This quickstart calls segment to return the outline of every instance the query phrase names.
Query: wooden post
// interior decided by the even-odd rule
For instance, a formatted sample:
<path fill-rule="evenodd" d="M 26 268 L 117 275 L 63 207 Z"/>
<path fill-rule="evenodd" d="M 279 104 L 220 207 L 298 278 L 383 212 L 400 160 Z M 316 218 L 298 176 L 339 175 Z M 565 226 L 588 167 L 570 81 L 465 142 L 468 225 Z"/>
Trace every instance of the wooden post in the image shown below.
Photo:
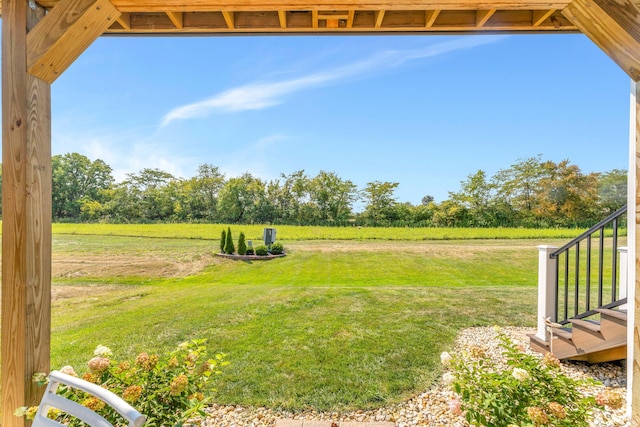
<path fill-rule="evenodd" d="M 556 322 L 557 318 L 556 307 L 555 303 L 557 291 L 557 282 L 556 271 L 557 259 L 550 258 L 550 254 L 559 248 L 557 246 L 541 245 L 537 247 L 539 251 L 538 274 L 538 298 L 537 329 L 536 336 L 542 340 L 546 340 L 546 328 L 545 319 L 549 317 L 551 321 Z"/>
<path fill-rule="evenodd" d="M 33 372 L 49 372 L 50 348 L 51 262 L 51 108 L 49 84 L 27 73 L 27 23 L 34 11 L 29 8 L 27 0 L 2 0 L 2 170 L 3 186 L 2 259 L 1 358 L 2 427 L 25 426 L 24 420 L 13 415 L 14 408 L 37 404 L 41 394 L 32 381 Z"/>
<path fill-rule="evenodd" d="M 635 268 L 628 271 L 629 276 L 629 283 L 635 283 L 628 290 L 628 332 L 627 341 L 628 345 L 627 352 L 627 386 L 628 406 L 632 427 L 640 427 L 640 331 L 636 319 L 640 319 L 640 283 L 638 279 L 640 275 L 640 229 L 640 215 L 638 214 L 640 206 L 640 187 L 639 183 L 640 175 L 640 84 L 632 80 L 631 85 L 630 155 L 629 166 L 628 193 L 628 224 L 635 224 L 635 227 L 628 227 L 628 244 L 629 258 L 635 260 Z"/>

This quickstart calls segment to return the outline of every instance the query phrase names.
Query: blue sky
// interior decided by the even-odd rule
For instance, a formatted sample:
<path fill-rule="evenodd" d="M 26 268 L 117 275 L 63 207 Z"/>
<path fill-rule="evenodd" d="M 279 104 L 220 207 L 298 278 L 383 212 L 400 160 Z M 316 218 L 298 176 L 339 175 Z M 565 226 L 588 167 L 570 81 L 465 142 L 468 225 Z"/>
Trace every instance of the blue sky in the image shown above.
<path fill-rule="evenodd" d="M 399 182 L 398 200 L 418 203 L 427 193 L 440 201 L 459 188 L 460 181 L 480 168 L 491 175 L 521 159 L 541 154 L 545 160 L 559 161 L 567 158 L 587 172 L 627 167 L 629 107 L 629 79 L 610 59 L 583 35 L 475 36 L 235 37 L 135 38 L 105 37 L 98 40 L 53 84 L 53 154 L 76 152 L 108 162 L 118 180 L 143 168 L 159 168 L 180 177 L 194 176 L 200 163 L 217 165 L 229 178 L 248 172 L 267 180 L 302 169 L 312 176 L 321 170 L 332 171 L 362 187 L 373 180 Z"/>

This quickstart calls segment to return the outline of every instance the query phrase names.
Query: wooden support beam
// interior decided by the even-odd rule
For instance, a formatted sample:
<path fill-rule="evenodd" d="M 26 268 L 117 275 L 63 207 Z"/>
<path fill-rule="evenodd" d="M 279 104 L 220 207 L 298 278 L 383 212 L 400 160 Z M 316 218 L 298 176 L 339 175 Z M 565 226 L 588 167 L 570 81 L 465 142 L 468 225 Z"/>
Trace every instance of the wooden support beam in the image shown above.
<path fill-rule="evenodd" d="M 333 28 L 331 29 L 339 28 L 339 20 L 337 19 L 326 19 L 326 28 Z"/>
<path fill-rule="evenodd" d="M 628 273 L 632 273 L 628 291 L 629 311 L 628 319 L 627 344 L 628 349 L 627 356 L 627 407 L 630 408 L 631 426 L 636 427 L 640 426 L 640 83 L 632 81 L 631 88 L 630 140 L 629 161 L 629 171 L 634 171 L 633 176 L 630 172 L 628 183 L 628 224 L 635 224 L 635 228 L 629 227 L 628 246 L 629 253 L 634 256 L 630 260 Z"/>
<path fill-rule="evenodd" d="M 327 13 L 318 13 L 318 19 L 321 20 L 332 20 L 330 19 L 344 20 L 348 19 L 348 14 L 338 13 L 333 14 Z"/>
<path fill-rule="evenodd" d="M 51 101 L 49 84 L 27 73 L 27 28 L 31 11 L 26 1 L 2 0 L 2 173 L 3 183 L 2 260 L 1 355 L 2 423 L 3 427 L 24 427 L 25 419 L 13 416 L 14 407 L 38 405 L 42 392 L 32 380 L 33 373 L 50 371 L 51 255 Z"/>
<path fill-rule="evenodd" d="M 382 24 L 385 14 L 385 10 L 380 10 L 375 12 L 375 28 L 379 29 L 380 27 L 381 29 Z"/>
<path fill-rule="evenodd" d="M 539 26 L 551 16 L 557 10 L 553 9 L 549 9 L 551 10 L 534 10 L 532 13 L 532 25 L 533 27 L 537 27 Z"/>
<path fill-rule="evenodd" d="M 278 14 L 280 26 L 281 29 L 286 29 L 287 27 L 287 19 L 286 10 L 278 10 Z"/>
<path fill-rule="evenodd" d="M 312 13 L 312 28 L 317 29 L 319 25 L 318 20 L 318 10 L 313 10 Z"/>
<path fill-rule="evenodd" d="M 425 11 L 425 28 L 431 28 L 434 24 L 437 18 L 440 13 L 440 10 L 429 10 Z"/>
<path fill-rule="evenodd" d="M 131 18 L 130 13 L 122 13 L 116 20 L 124 29 L 129 30 L 131 29 Z"/>
<path fill-rule="evenodd" d="M 234 12 L 224 11 L 222 11 L 222 14 L 226 23 L 228 28 L 231 29 L 235 29 L 235 19 Z"/>
<path fill-rule="evenodd" d="M 498 10 L 531 10 L 552 9 L 563 10 L 571 0 L 501 0 L 497 1 L 477 0 L 383 0 L 313 0 L 312 5 L 319 10 L 352 10 L 364 11 L 387 10 L 420 10 L 429 9 L 452 10 L 475 10 L 492 8 L 493 3 Z M 214 1 L 198 0 L 112 0 L 113 5 L 123 12 L 163 12 L 167 10 L 189 12 L 213 12 L 221 10 L 247 11 L 304 10 L 309 10 L 310 4 L 309 0 L 218 0 Z M 54 0 L 39 0 L 44 5 L 54 4 Z"/>
<path fill-rule="evenodd" d="M 573 0 L 561 13 L 574 24 L 609 56 L 635 81 L 640 81 L 640 10 L 629 0 Z"/>
<path fill-rule="evenodd" d="M 353 28 L 353 24 L 355 17 L 355 10 L 352 9 L 348 11 L 347 24 L 347 28 Z"/>
<path fill-rule="evenodd" d="M 480 10 L 476 11 L 476 21 L 475 25 L 477 29 L 478 28 L 483 27 L 486 23 L 496 11 L 496 9 L 492 9 L 490 10 Z"/>
<path fill-rule="evenodd" d="M 166 13 L 169 18 L 178 30 L 179 29 L 183 29 L 184 25 L 183 24 L 183 13 L 181 12 L 168 12 L 170 11 L 166 12 Z"/>
<path fill-rule="evenodd" d="M 86 48 L 116 21 L 121 13 L 107 0 L 61 0 L 27 36 L 27 68 L 30 73 L 46 82 L 51 83 L 69 67 Z"/>

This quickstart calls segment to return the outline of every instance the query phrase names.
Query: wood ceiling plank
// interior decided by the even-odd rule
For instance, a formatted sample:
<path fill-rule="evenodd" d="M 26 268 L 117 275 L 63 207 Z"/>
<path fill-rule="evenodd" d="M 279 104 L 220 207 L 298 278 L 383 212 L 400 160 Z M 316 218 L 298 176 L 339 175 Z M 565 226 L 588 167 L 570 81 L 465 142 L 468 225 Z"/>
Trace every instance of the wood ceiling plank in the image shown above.
<path fill-rule="evenodd" d="M 496 9 L 492 9 L 488 10 L 480 10 L 476 11 L 476 27 L 483 27 L 491 17 L 496 11 Z"/>
<path fill-rule="evenodd" d="M 116 21 L 121 13 L 107 0 L 61 0 L 27 36 L 27 69 L 33 75 L 49 83 L 55 81 L 79 56 L 85 50 Z"/>
<path fill-rule="evenodd" d="M 184 25 L 183 22 L 183 13 L 181 12 L 166 12 L 167 15 L 171 21 L 175 26 L 178 29 L 183 29 Z"/>
<path fill-rule="evenodd" d="M 640 81 L 640 10 L 629 0 L 574 0 L 562 13 L 610 57 L 636 82 Z"/>
<path fill-rule="evenodd" d="M 225 21 L 229 29 L 234 29 L 235 27 L 235 19 L 234 12 L 226 11 L 222 11 L 222 14 Z"/>
<path fill-rule="evenodd" d="M 557 11 L 555 9 L 551 9 L 549 10 L 534 10 L 532 13 L 532 26 L 534 27 L 538 27 L 552 15 Z"/>
<path fill-rule="evenodd" d="M 429 11 L 425 11 L 425 28 L 431 28 L 434 24 L 437 18 L 440 13 L 440 10 L 427 10 Z"/>

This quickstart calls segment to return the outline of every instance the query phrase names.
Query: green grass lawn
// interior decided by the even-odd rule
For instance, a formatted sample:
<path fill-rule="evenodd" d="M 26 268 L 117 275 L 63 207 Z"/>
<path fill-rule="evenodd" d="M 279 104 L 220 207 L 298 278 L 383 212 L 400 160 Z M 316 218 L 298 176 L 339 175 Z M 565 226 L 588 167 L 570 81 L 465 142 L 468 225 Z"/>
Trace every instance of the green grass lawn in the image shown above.
<path fill-rule="evenodd" d="M 120 358 L 134 356 L 141 351 L 168 351 L 186 339 L 207 338 L 213 351 L 226 353 L 231 364 L 219 382 L 218 403 L 252 405 L 297 410 L 312 408 L 322 410 L 365 409 L 396 402 L 428 388 L 440 374 L 439 353 L 451 347 L 458 329 L 483 325 L 534 325 L 536 305 L 537 251 L 533 240 L 411 241 L 292 241 L 286 244 L 288 257 L 268 261 L 240 262 L 213 257 L 218 243 L 204 240 L 54 234 L 54 291 L 64 291 L 53 303 L 52 367 L 70 364 L 81 369 L 98 343 L 111 347 Z M 178 266 L 193 265 L 189 274 L 166 277 L 146 268 L 151 260 L 156 265 Z M 116 271 L 118 263 L 131 263 L 130 268 Z M 69 273 L 65 268 L 71 264 L 84 266 Z"/>

